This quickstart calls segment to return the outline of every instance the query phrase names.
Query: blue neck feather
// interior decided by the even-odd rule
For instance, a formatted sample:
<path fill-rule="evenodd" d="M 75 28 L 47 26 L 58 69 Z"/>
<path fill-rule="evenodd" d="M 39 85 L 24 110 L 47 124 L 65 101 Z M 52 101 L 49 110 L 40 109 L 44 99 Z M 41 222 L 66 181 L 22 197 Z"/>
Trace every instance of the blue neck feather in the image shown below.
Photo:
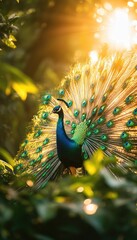
<path fill-rule="evenodd" d="M 61 162 L 67 167 L 73 166 L 76 167 L 81 167 L 82 163 L 82 157 L 81 150 L 81 146 L 79 145 L 73 140 L 68 137 L 65 131 L 63 119 L 64 119 L 63 109 L 58 115 L 59 115 L 56 131 L 57 147 L 58 156 Z"/>

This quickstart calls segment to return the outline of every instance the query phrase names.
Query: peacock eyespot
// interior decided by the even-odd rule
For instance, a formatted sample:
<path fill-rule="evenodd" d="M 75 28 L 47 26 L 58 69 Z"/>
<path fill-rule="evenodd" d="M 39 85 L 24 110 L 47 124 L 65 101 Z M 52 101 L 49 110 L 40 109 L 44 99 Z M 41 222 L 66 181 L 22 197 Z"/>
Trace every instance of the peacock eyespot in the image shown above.
<path fill-rule="evenodd" d="M 86 135 L 88 137 L 90 137 L 92 133 L 92 131 L 88 131 Z"/>
<path fill-rule="evenodd" d="M 21 147 L 25 147 L 27 145 L 28 141 L 27 138 L 21 145 Z"/>
<path fill-rule="evenodd" d="M 46 167 L 46 169 L 48 169 L 52 166 L 51 165 L 49 162 Z"/>
<path fill-rule="evenodd" d="M 54 155 L 54 151 L 51 151 L 50 153 L 49 151 L 48 158 L 52 158 Z"/>
<path fill-rule="evenodd" d="M 107 105 L 105 104 L 101 106 L 98 112 L 98 115 L 101 115 L 104 111 L 105 110 Z"/>
<path fill-rule="evenodd" d="M 38 147 L 37 146 L 36 153 L 38 153 L 42 151 L 42 146 Z"/>
<path fill-rule="evenodd" d="M 125 130 L 123 133 L 122 131 L 122 135 L 121 133 L 120 137 L 123 141 L 128 139 L 129 135 Z"/>
<path fill-rule="evenodd" d="M 118 115 L 121 111 L 122 109 L 120 107 L 116 107 L 113 111 L 113 115 Z"/>
<path fill-rule="evenodd" d="M 109 120 L 106 124 L 107 127 L 110 128 L 114 126 L 114 124 L 113 120 Z"/>
<path fill-rule="evenodd" d="M 79 113 L 79 110 L 75 109 L 74 112 L 74 117 L 78 117 Z"/>
<path fill-rule="evenodd" d="M 47 94 L 43 96 L 43 98 L 46 102 L 47 101 L 51 100 L 51 94 Z"/>
<path fill-rule="evenodd" d="M 129 77 L 127 80 L 126 78 L 126 80 L 123 84 L 122 89 L 123 87 L 123 90 L 128 86 L 130 79 Z"/>
<path fill-rule="evenodd" d="M 46 161 L 44 162 L 42 162 L 41 166 L 44 167 L 46 167 L 44 166 L 48 163 Z"/>
<path fill-rule="evenodd" d="M 79 72 L 75 74 L 74 79 L 75 80 L 77 81 L 80 80 L 81 76 L 81 74 Z"/>
<path fill-rule="evenodd" d="M 42 175 L 42 177 L 45 177 L 47 174 L 46 170 Z"/>
<path fill-rule="evenodd" d="M 95 116 L 97 112 L 98 108 L 97 105 L 92 111 L 92 116 Z"/>
<path fill-rule="evenodd" d="M 81 104 L 82 107 L 86 107 L 87 105 L 87 100 L 84 99 Z"/>
<path fill-rule="evenodd" d="M 63 83 L 64 88 L 68 88 L 70 84 L 71 79 L 67 76 L 66 78 L 65 76 L 65 79 Z"/>
<path fill-rule="evenodd" d="M 129 119 L 127 123 L 126 124 L 127 127 L 134 127 L 135 125 L 135 123 L 133 119 Z"/>
<path fill-rule="evenodd" d="M 101 117 L 97 120 L 98 125 L 99 124 L 103 124 L 106 120 L 107 119 L 103 116 Z"/>
<path fill-rule="evenodd" d="M 69 106 L 70 108 L 73 104 L 73 102 L 74 101 L 70 100 L 67 102 Z"/>
<path fill-rule="evenodd" d="M 75 131 L 73 128 L 70 133 L 73 135 Z"/>
<path fill-rule="evenodd" d="M 35 177 L 37 177 L 39 173 L 40 172 L 34 172 L 33 175 Z"/>
<path fill-rule="evenodd" d="M 86 113 L 82 113 L 81 119 L 83 122 L 86 118 Z"/>
<path fill-rule="evenodd" d="M 43 145 L 47 145 L 49 142 L 49 138 L 47 138 L 43 141 Z"/>
<path fill-rule="evenodd" d="M 38 162 L 42 160 L 43 156 L 41 153 L 36 160 Z"/>
<path fill-rule="evenodd" d="M 90 126 L 91 130 L 92 129 L 97 125 L 94 123 L 92 123 Z"/>
<path fill-rule="evenodd" d="M 42 99 L 43 104 L 48 104 L 50 102 L 51 98 L 51 94 L 47 94 L 43 96 Z"/>
<path fill-rule="evenodd" d="M 106 146 L 102 145 L 101 144 L 100 148 L 103 152 L 104 151 L 108 148 Z"/>
<path fill-rule="evenodd" d="M 132 149 L 132 144 L 131 143 L 127 141 L 127 143 L 126 141 L 123 145 L 123 147 L 128 151 Z"/>
<path fill-rule="evenodd" d="M 37 138 L 42 134 L 42 130 L 39 129 L 34 135 L 34 136 L 32 137 Z"/>
<path fill-rule="evenodd" d="M 93 131 L 96 136 L 99 132 L 100 134 L 100 129 L 97 128 L 93 130 Z"/>
<path fill-rule="evenodd" d="M 91 120 L 89 118 L 86 122 L 87 126 L 90 126 L 91 122 Z"/>
<path fill-rule="evenodd" d="M 16 173 L 20 172 L 18 171 L 23 171 L 23 164 L 21 163 L 19 164 L 14 167 L 15 174 Z"/>
<path fill-rule="evenodd" d="M 66 125 L 70 125 L 70 120 L 67 120 L 65 121 Z"/>
<path fill-rule="evenodd" d="M 93 103 L 94 101 L 94 94 L 90 99 L 90 103 Z"/>
<path fill-rule="evenodd" d="M 111 84 L 109 88 L 109 92 L 110 92 L 114 89 L 115 83 L 114 83 L 112 84 Z"/>
<path fill-rule="evenodd" d="M 41 116 L 41 118 L 45 120 L 46 119 L 48 118 L 49 113 L 47 112 L 43 112 Z"/>
<path fill-rule="evenodd" d="M 133 115 L 137 115 L 137 107 L 135 110 L 134 108 Z"/>
<path fill-rule="evenodd" d="M 89 158 L 89 157 L 87 153 L 85 152 L 83 156 L 85 161 L 86 160 Z"/>
<path fill-rule="evenodd" d="M 59 96 L 64 96 L 65 92 L 65 90 L 64 89 L 60 89 L 58 92 Z"/>
<path fill-rule="evenodd" d="M 29 164 L 30 166 L 34 166 L 36 164 L 36 160 L 34 159 L 30 161 Z"/>
<path fill-rule="evenodd" d="M 26 150 L 19 156 L 22 158 L 26 158 L 28 156 L 28 152 Z"/>
<path fill-rule="evenodd" d="M 102 102 L 105 102 L 108 96 L 108 93 L 105 93 L 102 98 Z"/>
<path fill-rule="evenodd" d="M 89 76 L 90 72 L 90 68 L 88 67 L 85 71 L 86 76 Z"/>
<path fill-rule="evenodd" d="M 75 129 L 77 125 L 74 121 L 71 125 L 72 129 Z"/>
<path fill-rule="evenodd" d="M 133 102 L 134 98 L 134 96 L 130 95 L 126 98 L 125 103 L 127 104 L 131 104 L 129 103 Z"/>
<path fill-rule="evenodd" d="M 108 135 L 104 134 L 101 135 L 101 140 L 105 142 L 108 140 Z"/>
<path fill-rule="evenodd" d="M 93 83 L 90 85 L 91 89 L 94 89 L 96 84 L 94 83 Z"/>

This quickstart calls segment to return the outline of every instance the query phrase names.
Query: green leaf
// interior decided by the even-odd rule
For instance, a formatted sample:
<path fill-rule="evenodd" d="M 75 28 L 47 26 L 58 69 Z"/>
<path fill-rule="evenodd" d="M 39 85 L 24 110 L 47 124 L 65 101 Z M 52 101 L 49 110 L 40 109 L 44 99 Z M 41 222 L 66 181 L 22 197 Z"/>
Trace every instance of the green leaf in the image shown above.
<path fill-rule="evenodd" d="M 8 46 L 9 47 L 14 49 L 15 47 L 16 49 L 16 46 L 14 42 L 16 41 L 16 38 L 12 35 L 8 35 L 10 36 L 7 36 L 3 38 L 2 37 L 2 42 Z"/>
<path fill-rule="evenodd" d="M 17 68 L 6 63 L 4 63 L 0 62 L 0 89 L 1 89 L 6 93 L 4 94 L 8 95 L 10 94 L 12 89 L 19 95 L 22 100 L 25 100 L 27 96 L 28 93 L 30 93 L 34 94 L 38 92 L 38 90 L 36 86 L 35 86 L 30 78 L 18 69 Z"/>
<path fill-rule="evenodd" d="M 102 164 L 104 156 L 103 152 L 99 149 L 100 150 L 98 150 L 94 153 L 92 157 L 84 162 L 84 166 L 87 172 L 91 175 L 93 175 L 99 172 L 102 166 Z"/>
<path fill-rule="evenodd" d="M 13 167 L 9 164 L 6 162 L 2 160 L 0 160 L 0 167 L 4 168 L 3 169 L 3 170 L 7 170 L 7 168 L 13 171 Z"/>
<path fill-rule="evenodd" d="M 8 153 L 10 152 L 8 152 L 4 149 L 0 147 L 0 152 L 1 156 L 3 156 L 7 162 L 11 165 L 14 165 L 14 161 L 10 154 Z"/>
<path fill-rule="evenodd" d="M 93 197 L 93 191 L 91 187 L 92 186 L 87 185 L 89 184 L 84 183 L 81 181 L 73 183 L 70 187 L 71 190 L 74 190 L 80 193 L 83 192 L 86 196 L 91 197 Z"/>

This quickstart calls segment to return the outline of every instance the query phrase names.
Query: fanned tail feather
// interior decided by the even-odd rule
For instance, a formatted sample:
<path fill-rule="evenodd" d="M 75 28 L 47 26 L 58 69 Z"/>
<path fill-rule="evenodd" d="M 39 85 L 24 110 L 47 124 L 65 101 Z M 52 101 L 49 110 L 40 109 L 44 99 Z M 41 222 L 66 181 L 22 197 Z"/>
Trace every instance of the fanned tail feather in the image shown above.
<path fill-rule="evenodd" d="M 134 164 L 137 158 L 137 86 L 137 53 L 129 52 L 117 53 L 110 58 L 100 59 L 96 65 L 82 67 L 75 71 L 71 78 L 72 79 L 71 92 L 73 88 L 73 96 L 77 96 L 73 101 L 74 103 L 70 110 L 74 113 L 76 108 L 80 112 L 75 119 L 76 126 L 80 124 L 85 113 L 85 120 L 88 126 L 87 133 L 83 144 L 83 148 L 85 152 L 85 158 L 89 157 L 99 148 L 101 148 L 106 156 L 116 155 L 118 167 L 124 169 L 124 165 Z M 76 93 L 81 89 L 81 95 Z M 86 86 L 87 92 L 81 85 Z"/>
<path fill-rule="evenodd" d="M 57 115 L 51 114 L 53 107 L 60 104 L 62 106 L 64 113 L 64 120 L 65 130 L 68 136 L 82 145 L 84 159 L 88 158 L 99 148 L 101 148 L 106 156 L 110 156 L 115 155 L 118 168 L 124 170 L 126 165 L 134 164 L 137 159 L 137 53 L 130 52 L 118 52 L 112 55 L 104 58 L 100 58 L 96 64 L 89 63 L 82 66 L 78 65 L 72 69 L 70 74 L 62 81 L 58 89 L 55 89 L 54 96 L 48 93 L 42 97 L 42 102 L 38 114 L 34 117 L 32 131 L 27 136 L 27 138 L 23 144 L 16 158 L 16 163 L 14 169 L 17 174 L 22 174 L 24 171 L 35 175 L 36 179 L 35 184 L 35 188 L 44 187 L 49 180 L 53 180 L 64 174 L 63 173 L 65 168 L 57 156 L 56 135 L 56 131 Z M 69 108 L 56 100 L 58 97 L 67 101 Z"/>

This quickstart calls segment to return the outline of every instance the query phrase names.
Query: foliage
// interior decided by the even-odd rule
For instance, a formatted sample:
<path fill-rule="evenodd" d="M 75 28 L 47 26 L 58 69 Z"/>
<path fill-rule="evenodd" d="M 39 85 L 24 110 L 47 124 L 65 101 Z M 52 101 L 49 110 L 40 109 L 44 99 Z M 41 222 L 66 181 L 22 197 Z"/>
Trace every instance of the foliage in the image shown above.
<path fill-rule="evenodd" d="M 114 178 L 102 165 L 107 165 L 101 162 L 93 165 L 97 169 L 96 173 L 83 177 L 66 177 L 62 179 L 57 183 L 53 182 L 49 183 L 46 188 L 38 192 L 30 190 L 33 185 L 30 176 L 26 176 L 26 179 L 16 179 L 16 184 L 11 184 L 14 179 L 10 179 L 10 185 L 7 185 L 6 180 L 2 179 L 0 198 L 0 240 L 19 239 L 47 240 L 54 239 L 58 240 L 81 239 L 89 239 L 104 240 L 108 239 L 116 240 L 120 239 L 127 240 L 135 240 L 137 235 L 137 213 L 136 209 L 137 199 L 137 189 L 136 187 L 137 175 L 132 173 L 128 174 L 121 173 L 121 178 L 119 179 Z M 21 182 L 26 181 L 28 187 L 22 191 L 17 190 Z M 100 159 L 99 152 L 95 155 Z M 92 159 L 91 163 L 89 167 L 92 167 Z"/>
<path fill-rule="evenodd" d="M 26 123 L 31 119 L 34 112 L 36 108 L 36 103 L 38 89 L 34 83 L 31 77 L 26 74 L 23 68 L 25 60 L 21 57 L 24 55 L 23 43 L 21 46 L 20 39 L 20 32 L 26 36 L 26 31 L 24 34 L 23 28 L 24 22 L 28 20 L 33 15 L 34 9 L 31 5 L 32 1 L 18 1 L 14 0 L 12 1 L 4 0 L 0 2 L 0 7 L 1 11 L 0 16 L 0 148 L 1 146 L 0 154 L 0 158 L 9 161 L 9 156 L 13 158 L 17 152 L 20 142 L 23 138 L 26 132 Z M 37 0 L 32 2 L 34 7 Z M 20 101 L 23 100 L 24 102 Z"/>
<path fill-rule="evenodd" d="M 25 134 L 26 124 L 31 118 L 36 109 L 37 102 L 35 94 L 37 90 L 31 79 L 37 84 L 40 89 L 50 88 L 57 84 L 70 64 L 79 58 L 83 60 L 87 59 L 87 55 L 95 41 L 93 41 L 94 29 L 90 27 L 97 26 L 91 16 L 91 11 L 93 14 L 94 2 L 101 2 L 87 0 L 83 1 L 61 0 L 27 0 L 23 1 L 15 0 L 1 0 L 0 5 L 1 10 L 0 19 L 0 108 L 0 158 L 5 160 L 11 164 L 12 158 L 16 153 L 20 142 Z M 65 178 L 56 183 L 49 183 L 46 188 L 38 192 L 30 190 L 33 183 L 31 176 L 26 176 L 26 180 L 21 178 L 16 179 L 9 164 L 0 160 L 0 240 L 23 240 L 21 239 L 45 240 L 94 239 L 99 240 L 135 240 L 137 235 L 137 187 L 136 189 L 137 176 L 132 171 L 128 174 L 122 174 L 120 179 L 113 178 L 103 166 L 107 164 L 110 160 L 115 166 L 115 159 L 106 159 L 102 163 L 101 153 L 99 158 L 95 157 L 84 164 L 89 176 L 77 178 L 71 177 Z M 20 192 L 20 185 L 24 184 L 24 180 L 28 187 Z M 33 97 L 27 93 L 34 93 Z M 21 99 L 26 100 L 22 103 Z"/>
<path fill-rule="evenodd" d="M 19 1 L 20 0 L 15 0 L 11 2 L 5 1 L 2 0 L 0 3 L 1 10 L 0 17 L 0 32 L 1 36 L 0 41 L 1 50 L 6 46 L 13 49 L 17 48 L 15 43 L 17 40 L 16 41 L 16 36 L 18 33 L 20 25 L 23 20 L 23 19 L 28 13 L 28 11 L 26 14 L 25 12 L 20 10 Z M 30 14 L 33 12 L 31 11 L 29 14 Z"/>
<path fill-rule="evenodd" d="M 14 161 L 10 154 L 4 149 L 0 147 L 0 152 L 1 156 L 3 156 L 11 166 L 13 165 Z M 1 160 L 0 159 L 0 161 L 1 161 Z"/>
<path fill-rule="evenodd" d="M 14 48 L 16 48 L 16 46 L 14 42 L 16 42 L 16 38 L 12 34 L 16 29 L 17 31 L 17 28 L 13 23 L 17 17 L 16 15 L 11 15 L 7 17 L 4 17 L 1 13 L 0 15 L 0 24 L 1 40 L 2 42 L 9 47 Z"/>
<path fill-rule="evenodd" d="M 22 100 L 26 100 L 27 94 L 28 93 L 32 93 L 34 94 L 38 92 L 37 88 L 32 82 L 30 78 L 23 73 L 18 69 L 13 66 L 10 65 L 5 63 L 0 62 L 0 73 L 1 71 L 0 80 L 0 87 L 5 93 L 5 94 L 9 95 L 11 93 L 11 89 L 14 89 L 20 97 Z"/>

